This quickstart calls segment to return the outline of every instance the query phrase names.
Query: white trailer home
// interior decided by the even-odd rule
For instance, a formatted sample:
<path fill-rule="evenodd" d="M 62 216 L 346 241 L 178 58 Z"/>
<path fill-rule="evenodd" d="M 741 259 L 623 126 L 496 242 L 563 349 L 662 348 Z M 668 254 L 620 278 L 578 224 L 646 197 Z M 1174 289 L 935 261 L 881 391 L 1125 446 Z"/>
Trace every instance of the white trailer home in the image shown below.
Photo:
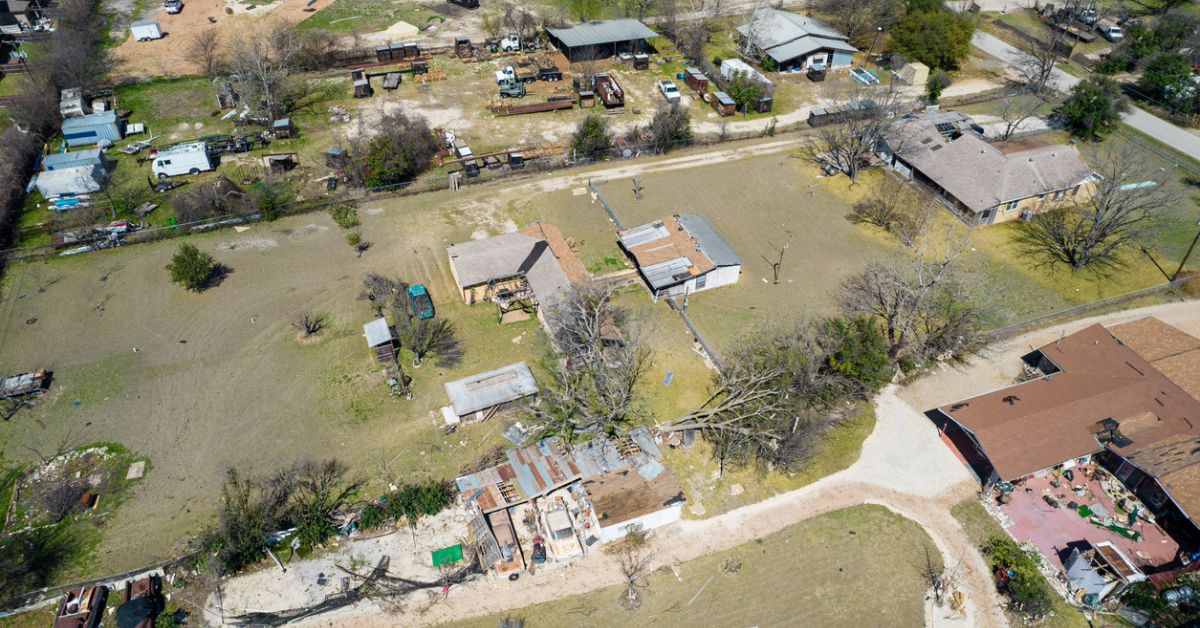
<path fill-rule="evenodd" d="M 742 260 L 728 243 L 704 216 L 683 214 L 664 217 L 659 220 L 622 231 L 618 235 L 620 248 L 634 261 L 640 274 L 654 297 L 684 295 L 737 283 L 740 276 Z"/>
<path fill-rule="evenodd" d="M 153 21 L 140 21 L 134 22 L 130 25 L 131 33 L 135 41 L 142 42 L 154 40 L 162 38 L 163 34 L 158 23 Z"/>
<path fill-rule="evenodd" d="M 168 177 L 186 174 L 195 175 L 201 172 L 213 170 L 213 166 L 204 142 L 192 142 L 174 146 L 159 152 L 154 156 L 152 164 L 152 171 L 160 180 Z"/>

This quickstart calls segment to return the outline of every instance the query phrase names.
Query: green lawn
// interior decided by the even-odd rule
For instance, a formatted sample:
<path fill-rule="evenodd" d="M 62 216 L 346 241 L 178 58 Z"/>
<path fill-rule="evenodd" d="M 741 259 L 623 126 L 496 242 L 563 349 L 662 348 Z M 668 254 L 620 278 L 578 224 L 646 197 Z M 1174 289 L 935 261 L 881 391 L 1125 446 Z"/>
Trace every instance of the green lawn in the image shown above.
<path fill-rule="evenodd" d="M 937 566 L 941 558 L 927 535 L 914 523 L 879 506 L 858 506 L 815 517 L 767 537 L 678 565 L 678 578 L 667 566 L 654 571 L 649 577 L 642 609 L 625 611 L 616 602 L 623 589 L 611 587 L 498 615 L 451 624 L 455 626 L 493 628 L 503 616 L 524 618 L 527 626 L 615 626 L 619 625 L 704 626 L 918 626 L 923 623 L 926 583 L 921 574 L 929 555 Z M 740 562 L 740 571 L 724 568 Z"/>

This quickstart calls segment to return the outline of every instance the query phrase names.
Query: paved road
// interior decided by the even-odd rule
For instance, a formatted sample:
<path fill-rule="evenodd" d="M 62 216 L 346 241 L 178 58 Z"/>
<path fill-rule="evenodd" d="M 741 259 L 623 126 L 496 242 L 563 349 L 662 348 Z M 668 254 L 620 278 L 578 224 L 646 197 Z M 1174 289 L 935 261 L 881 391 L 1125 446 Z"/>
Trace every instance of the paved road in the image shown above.
<path fill-rule="evenodd" d="M 1195 159 L 1200 161 L 1200 137 L 1167 121 L 1137 107 L 1131 107 L 1129 112 L 1122 117 L 1127 125 Z M 1020 57 L 1019 51 L 1013 46 L 987 33 L 976 31 L 971 43 L 977 48 L 1010 65 L 1016 65 Z M 1056 69 L 1047 83 L 1060 91 L 1066 92 L 1081 79 Z"/>

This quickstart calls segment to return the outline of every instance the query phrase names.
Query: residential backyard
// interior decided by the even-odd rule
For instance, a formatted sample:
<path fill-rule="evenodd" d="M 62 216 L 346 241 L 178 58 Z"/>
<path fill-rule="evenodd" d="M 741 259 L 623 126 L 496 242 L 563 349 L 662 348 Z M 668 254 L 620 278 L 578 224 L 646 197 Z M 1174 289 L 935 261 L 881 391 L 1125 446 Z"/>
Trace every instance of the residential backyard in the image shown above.
<path fill-rule="evenodd" d="M 614 586 L 587 594 L 520 609 L 501 616 L 484 617 L 452 625 L 467 627 L 494 627 L 503 616 L 524 618 L 528 626 L 574 625 L 585 626 L 641 625 L 850 626 L 922 626 L 927 583 L 922 574 L 928 556 L 937 566 L 941 562 L 939 553 L 918 525 L 880 506 L 863 505 L 815 517 L 754 542 L 675 566 L 661 566 L 648 577 L 643 608 L 630 612 L 617 605 L 623 588 Z"/>

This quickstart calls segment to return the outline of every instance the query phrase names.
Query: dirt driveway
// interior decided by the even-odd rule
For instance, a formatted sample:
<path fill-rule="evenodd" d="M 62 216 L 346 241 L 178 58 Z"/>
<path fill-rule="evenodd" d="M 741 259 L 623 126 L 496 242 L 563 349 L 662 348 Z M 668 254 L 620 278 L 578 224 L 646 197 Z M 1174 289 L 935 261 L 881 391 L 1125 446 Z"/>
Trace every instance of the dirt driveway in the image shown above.
<path fill-rule="evenodd" d="M 203 71 L 187 51 L 194 35 L 210 28 L 218 28 L 225 46 L 241 35 L 264 28 L 265 20 L 280 20 L 293 23 L 301 21 L 309 15 L 305 8 L 320 9 L 332 4 L 334 0 L 318 0 L 311 6 L 306 5 L 308 0 L 281 0 L 247 9 L 249 5 L 230 0 L 186 0 L 183 12 L 170 16 L 160 7 L 135 18 L 157 21 L 165 36 L 158 40 L 139 42 L 130 37 L 115 49 L 117 80 L 151 77 L 174 77 L 198 73 Z M 226 7 L 234 10 L 232 15 L 226 14 Z"/>

